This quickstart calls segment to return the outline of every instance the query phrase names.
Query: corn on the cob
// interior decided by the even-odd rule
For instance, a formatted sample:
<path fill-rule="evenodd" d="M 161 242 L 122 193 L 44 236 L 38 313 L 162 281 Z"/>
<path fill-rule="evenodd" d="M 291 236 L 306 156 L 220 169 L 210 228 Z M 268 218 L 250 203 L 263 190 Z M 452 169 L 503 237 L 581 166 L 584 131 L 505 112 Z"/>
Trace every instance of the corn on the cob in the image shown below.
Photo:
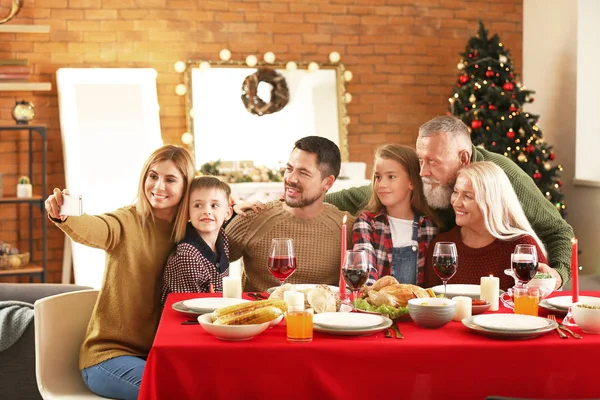
<path fill-rule="evenodd" d="M 279 317 L 282 313 L 281 309 L 274 306 L 266 306 L 239 314 L 235 313 L 227 314 L 218 318 L 212 323 L 219 325 L 240 325 L 259 324 L 271 321 Z"/>
<path fill-rule="evenodd" d="M 214 311 L 214 316 L 218 318 L 219 317 L 231 314 L 237 315 L 265 307 L 272 306 L 276 307 L 284 312 L 288 310 L 286 304 L 283 300 L 275 299 L 267 299 L 269 300 L 264 300 L 245 303 L 220 308 Z"/>

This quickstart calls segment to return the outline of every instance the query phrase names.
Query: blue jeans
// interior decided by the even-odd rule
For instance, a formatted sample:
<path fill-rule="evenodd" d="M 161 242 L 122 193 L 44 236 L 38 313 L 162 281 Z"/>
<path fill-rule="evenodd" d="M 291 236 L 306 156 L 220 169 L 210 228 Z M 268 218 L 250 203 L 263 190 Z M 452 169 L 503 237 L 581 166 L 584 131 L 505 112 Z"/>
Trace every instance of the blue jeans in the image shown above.
<path fill-rule="evenodd" d="M 137 400 L 141 384 L 142 377 L 146 361 L 142 358 L 131 356 L 118 356 L 82 370 L 81 372 L 85 383 L 90 390 L 96 394 L 113 399 L 128 400 Z"/>

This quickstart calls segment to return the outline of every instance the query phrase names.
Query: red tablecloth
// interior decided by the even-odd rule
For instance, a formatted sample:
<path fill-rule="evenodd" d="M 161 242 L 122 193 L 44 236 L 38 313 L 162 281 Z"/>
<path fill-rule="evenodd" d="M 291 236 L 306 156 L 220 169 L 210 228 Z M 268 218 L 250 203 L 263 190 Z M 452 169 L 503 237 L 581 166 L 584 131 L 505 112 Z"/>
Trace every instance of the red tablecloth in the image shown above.
<path fill-rule="evenodd" d="M 597 363 L 600 358 L 600 335 L 583 334 L 585 338 L 562 340 L 554 331 L 532 340 L 497 340 L 475 334 L 458 322 L 451 322 L 442 328 L 433 330 L 422 329 L 411 322 L 400 322 L 405 340 L 387 339 L 380 333 L 365 337 L 332 336 L 315 332 L 313 341 L 309 343 L 291 343 L 286 340 L 285 325 L 279 325 L 248 341 L 236 342 L 222 341 L 205 332 L 200 325 L 180 325 L 186 317 L 170 308 L 174 302 L 204 295 L 192 294 L 171 294 L 168 299 L 153 346 L 148 358 L 139 399 L 183 400 L 188 399 L 365 399 L 369 398 L 404 399 L 482 399 L 490 395 L 530 398 L 567 399 L 600 398 L 600 387 Z M 580 294 L 600 297 L 600 292 L 583 292 Z M 499 312 L 513 312 L 502 307 Z M 570 293 L 558 292 L 553 295 L 565 295 Z"/>

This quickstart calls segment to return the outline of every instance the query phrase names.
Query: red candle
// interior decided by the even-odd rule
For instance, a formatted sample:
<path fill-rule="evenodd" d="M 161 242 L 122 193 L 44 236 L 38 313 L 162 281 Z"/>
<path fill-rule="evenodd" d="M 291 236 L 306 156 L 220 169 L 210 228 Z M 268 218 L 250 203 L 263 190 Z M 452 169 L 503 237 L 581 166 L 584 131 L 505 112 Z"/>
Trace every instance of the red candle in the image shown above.
<path fill-rule="evenodd" d="M 346 285 L 345 281 L 343 277 L 342 269 L 346 253 L 347 241 L 347 237 L 346 222 L 348 216 L 344 215 L 341 229 L 341 247 L 340 270 L 339 286 L 340 292 L 340 299 L 343 300 L 346 298 Z"/>
<path fill-rule="evenodd" d="M 578 301 L 579 292 L 578 279 L 578 241 L 575 237 L 571 240 L 572 244 L 571 270 L 572 290 L 572 302 L 574 303 Z"/>

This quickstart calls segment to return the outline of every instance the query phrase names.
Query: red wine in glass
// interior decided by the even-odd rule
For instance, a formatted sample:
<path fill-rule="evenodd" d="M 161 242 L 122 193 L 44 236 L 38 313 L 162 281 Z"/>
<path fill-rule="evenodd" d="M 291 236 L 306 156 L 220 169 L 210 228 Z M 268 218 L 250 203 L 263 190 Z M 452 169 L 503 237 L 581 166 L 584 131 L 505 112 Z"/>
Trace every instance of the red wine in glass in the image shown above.
<path fill-rule="evenodd" d="M 349 286 L 354 290 L 359 290 L 366 282 L 368 278 L 368 271 L 361 269 L 352 269 L 348 268 L 342 270 L 343 276 L 346 283 Z"/>
<path fill-rule="evenodd" d="M 524 285 L 534 278 L 538 269 L 537 248 L 532 245 L 517 245 L 511 259 L 511 264 L 513 272 L 519 281 L 519 283 Z"/>
<path fill-rule="evenodd" d="M 295 272 L 297 264 L 293 244 L 293 239 L 287 238 L 273 238 L 271 244 L 267 265 L 268 269 L 273 276 L 279 280 L 281 285 L 283 285 L 286 279 Z"/>
<path fill-rule="evenodd" d="M 453 277 L 457 270 L 458 257 L 455 243 L 451 242 L 439 242 L 435 244 L 432 261 L 434 270 L 439 278 L 442 280 L 444 287 L 444 297 L 446 297 L 447 289 L 447 281 Z"/>
<path fill-rule="evenodd" d="M 439 278 L 443 280 L 448 280 L 453 277 L 457 270 L 457 257 L 450 255 L 442 255 L 438 256 L 433 256 L 433 266 L 436 273 Z"/>
<path fill-rule="evenodd" d="M 271 274 L 275 277 L 281 281 L 285 281 L 289 276 L 295 272 L 296 268 L 296 256 L 277 256 L 271 257 L 271 255 L 268 259 L 268 268 Z"/>

